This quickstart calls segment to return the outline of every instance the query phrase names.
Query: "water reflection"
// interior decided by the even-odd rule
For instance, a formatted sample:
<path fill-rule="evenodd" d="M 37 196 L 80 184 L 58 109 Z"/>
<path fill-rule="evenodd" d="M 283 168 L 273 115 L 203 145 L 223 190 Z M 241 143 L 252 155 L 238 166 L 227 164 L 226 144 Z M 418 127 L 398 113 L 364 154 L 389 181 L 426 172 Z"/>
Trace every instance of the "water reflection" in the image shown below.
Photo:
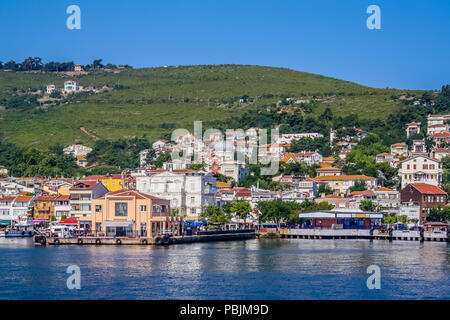
<path fill-rule="evenodd" d="M 0 278 L 0 299 L 7 299 L 387 299 L 450 298 L 449 277 L 450 245 L 446 243 L 394 241 L 273 239 L 187 244 L 165 247 L 139 246 L 84 246 L 34 247 L 29 238 L 24 241 L 0 241 Z M 368 290 L 365 284 L 367 277 L 366 268 L 373 264 L 379 265 L 382 271 L 382 290 Z M 82 290 L 68 290 L 66 286 L 67 275 L 66 270 L 68 265 L 79 265 L 82 273 Z"/>

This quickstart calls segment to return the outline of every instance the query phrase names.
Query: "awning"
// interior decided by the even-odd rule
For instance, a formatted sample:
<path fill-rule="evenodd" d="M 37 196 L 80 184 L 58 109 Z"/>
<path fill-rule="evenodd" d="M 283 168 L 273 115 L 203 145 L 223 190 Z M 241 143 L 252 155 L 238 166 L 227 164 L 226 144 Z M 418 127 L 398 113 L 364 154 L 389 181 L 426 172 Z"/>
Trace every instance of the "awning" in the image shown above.
<path fill-rule="evenodd" d="M 11 220 L 0 220 L 0 225 L 7 225 L 11 224 Z"/>
<path fill-rule="evenodd" d="M 133 224 L 133 222 L 131 221 L 106 221 L 102 223 L 102 227 L 131 227 Z"/>
<path fill-rule="evenodd" d="M 60 224 L 69 224 L 71 225 L 78 224 L 78 220 L 74 219 L 62 219 L 64 220 L 60 220 L 59 223 Z"/>

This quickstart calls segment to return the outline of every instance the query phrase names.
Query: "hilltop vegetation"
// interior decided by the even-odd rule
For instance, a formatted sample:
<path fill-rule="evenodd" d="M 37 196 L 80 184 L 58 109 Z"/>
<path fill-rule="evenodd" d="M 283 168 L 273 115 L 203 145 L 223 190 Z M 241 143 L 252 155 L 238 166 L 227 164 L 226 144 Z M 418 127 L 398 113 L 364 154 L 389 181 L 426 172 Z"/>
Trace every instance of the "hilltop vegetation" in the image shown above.
<path fill-rule="evenodd" d="M 95 138 L 113 140 L 145 136 L 150 141 L 163 137 L 169 137 L 174 128 L 185 128 L 192 131 L 194 120 L 201 120 L 210 124 L 240 125 L 242 121 L 232 121 L 233 117 L 238 118 L 264 110 L 266 121 L 259 123 L 264 127 L 271 127 L 278 114 L 282 114 L 284 120 L 293 115 L 299 129 L 323 129 L 319 118 L 329 107 L 335 119 L 353 114 L 362 121 L 385 121 L 390 115 L 395 114 L 405 106 L 402 102 L 394 98 L 402 95 L 421 96 L 425 92 L 388 89 L 376 89 L 337 79 L 286 69 L 267 67 L 236 65 L 216 65 L 212 66 L 190 66 L 132 69 L 116 73 L 95 69 L 86 74 L 70 75 L 64 72 L 50 72 L 32 71 L 28 72 L 0 71 L 0 127 L 3 140 L 24 147 L 33 147 L 42 150 L 57 144 L 66 145 L 78 142 L 93 147 Z M 48 83 L 62 87 L 65 80 L 76 80 L 81 86 L 110 87 L 112 91 L 94 95 L 76 94 L 62 104 L 50 106 L 37 102 L 36 96 Z"/>

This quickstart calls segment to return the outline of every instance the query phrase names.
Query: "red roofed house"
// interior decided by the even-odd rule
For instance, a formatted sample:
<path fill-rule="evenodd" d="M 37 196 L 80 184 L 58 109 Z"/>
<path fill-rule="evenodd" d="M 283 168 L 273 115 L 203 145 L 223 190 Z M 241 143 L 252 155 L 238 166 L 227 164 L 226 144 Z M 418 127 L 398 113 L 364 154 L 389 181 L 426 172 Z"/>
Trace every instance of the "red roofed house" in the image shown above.
<path fill-rule="evenodd" d="M 436 124 L 429 126 L 428 126 L 427 130 L 427 134 L 428 136 L 433 135 L 437 133 L 441 133 L 449 131 L 448 130 L 448 128 L 446 124 L 442 123 L 443 124 Z"/>
<path fill-rule="evenodd" d="M 442 133 L 437 133 L 431 136 L 430 138 L 434 141 L 436 142 L 436 146 L 439 147 L 444 143 L 449 143 L 450 141 L 450 133 L 446 132 L 440 132 Z"/>
<path fill-rule="evenodd" d="M 419 205 L 420 211 L 419 223 L 422 224 L 426 221 L 426 217 L 430 209 L 434 207 L 441 206 L 445 206 L 447 202 L 447 193 L 438 187 L 433 185 L 426 184 L 420 183 L 413 183 L 415 184 L 410 184 L 401 190 L 401 203 L 404 204 L 410 203 L 412 204 Z"/>

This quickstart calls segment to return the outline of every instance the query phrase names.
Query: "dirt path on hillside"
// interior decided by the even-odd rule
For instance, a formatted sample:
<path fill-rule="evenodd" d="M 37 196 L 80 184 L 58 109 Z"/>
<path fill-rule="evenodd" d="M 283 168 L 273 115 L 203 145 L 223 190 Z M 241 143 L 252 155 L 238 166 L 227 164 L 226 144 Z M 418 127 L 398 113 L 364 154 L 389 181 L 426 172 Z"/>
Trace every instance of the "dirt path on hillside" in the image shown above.
<path fill-rule="evenodd" d="M 89 132 L 88 132 L 86 128 L 82 127 L 80 127 L 80 129 L 81 131 L 89 136 L 95 140 L 100 140 L 100 138 Z"/>

